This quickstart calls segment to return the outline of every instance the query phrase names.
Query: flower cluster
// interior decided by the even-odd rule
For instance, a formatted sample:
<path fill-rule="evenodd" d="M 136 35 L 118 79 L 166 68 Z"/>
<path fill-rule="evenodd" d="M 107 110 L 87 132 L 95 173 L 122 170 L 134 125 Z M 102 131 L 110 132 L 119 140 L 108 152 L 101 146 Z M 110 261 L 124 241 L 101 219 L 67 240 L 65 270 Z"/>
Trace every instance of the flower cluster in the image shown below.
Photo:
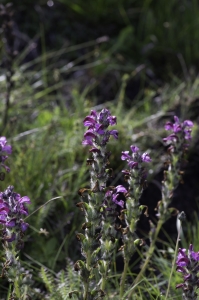
<path fill-rule="evenodd" d="M 102 146 L 106 145 L 109 140 L 111 134 L 115 139 L 118 139 L 118 131 L 116 130 L 107 130 L 108 126 L 111 125 L 111 126 L 116 124 L 116 118 L 115 116 L 111 116 L 110 112 L 108 109 L 104 109 L 99 113 L 98 113 L 94 110 L 92 110 L 90 115 L 85 118 L 83 122 L 84 126 L 89 128 L 88 129 L 84 135 L 84 139 L 82 143 L 84 145 L 89 145 L 95 147 L 90 150 L 92 152 L 98 151 L 98 146 Z"/>
<path fill-rule="evenodd" d="M 144 162 L 150 162 L 151 160 L 151 159 L 148 153 L 146 153 L 146 152 L 141 155 L 140 156 L 139 150 L 140 149 L 136 146 L 131 145 L 130 148 L 132 152 L 132 155 L 129 155 L 129 151 L 123 151 L 122 154 L 121 159 L 127 161 L 130 168 L 132 169 L 138 167 L 138 164 Z"/>
<path fill-rule="evenodd" d="M 184 122 L 180 123 L 179 118 L 176 116 L 174 116 L 174 123 L 170 122 L 167 122 L 165 125 L 165 130 L 172 131 L 172 134 L 162 140 L 165 142 L 171 142 L 169 141 L 176 142 L 180 137 L 180 136 L 184 138 L 186 140 L 191 140 L 191 133 L 193 125 L 193 122 L 189 120 L 185 120 Z"/>
<path fill-rule="evenodd" d="M 121 198 L 121 196 L 124 192 L 124 194 L 127 193 L 127 192 L 126 188 L 121 185 L 117 185 L 119 186 L 115 187 L 114 191 L 108 190 L 105 195 L 105 200 L 106 200 L 107 200 L 111 199 L 112 203 L 113 203 L 120 206 L 122 208 L 124 208 L 124 202 Z M 107 206 L 107 209 L 110 210 L 111 208 L 107 205 L 106 201 L 105 202 L 105 203 Z"/>
<path fill-rule="evenodd" d="M 26 231 L 29 225 L 23 221 L 22 216 L 24 215 L 28 216 L 28 211 L 24 204 L 26 204 L 24 203 L 30 204 L 30 200 L 27 196 L 21 197 L 20 194 L 14 192 L 14 188 L 13 186 L 9 186 L 5 191 L 0 193 L 0 222 L 3 226 L 3 240 L 9 242 L 16 241 L 20 241 L 20 233 Z"/>
<path fill-rule="evenodd" d="M 1 167 L 3 167 L 8 173 L 10 170 L 11 169 L 4 164 L 5 160 L 9 157 L 7 156 L 12 153 L 12 149 L 10 145 L 7 145 L 7 142 L 6 137 L 0 137 L 0 163 Z"/>
<path fill-rule="evenodd" d="M 198 275 L 199 269 L 199 252 L 194 252 L 193 250 L 193 246 L 191 243 L 188 250 L 188 254 L 186 254 L 186 249 L 179 249 L 179 253 L 178 254 L 176 263 L 177 265 L 177 272 L 179 272 L 183 274 L 184 278 L 184 282 L 177 285 L 176 288 L 182 288 L 185 299 L 197 299 L 196 290 L 199 286 L 199 279 Z"/>

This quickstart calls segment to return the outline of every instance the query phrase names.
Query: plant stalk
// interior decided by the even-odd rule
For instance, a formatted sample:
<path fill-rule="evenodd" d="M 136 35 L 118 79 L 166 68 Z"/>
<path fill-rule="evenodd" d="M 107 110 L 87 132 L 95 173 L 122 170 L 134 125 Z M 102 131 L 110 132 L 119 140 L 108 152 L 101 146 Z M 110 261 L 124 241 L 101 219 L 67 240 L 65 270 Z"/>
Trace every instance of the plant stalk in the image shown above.
<path fill-rule="evenodd" d="M 121 300 L 124 294 L 125 281 L 126 281 L 127 272 L 129 264 L 129 260 L 127 257 L 124 261 L 124 268 L 121 279 L 120 286 L 120 296 Z"/>

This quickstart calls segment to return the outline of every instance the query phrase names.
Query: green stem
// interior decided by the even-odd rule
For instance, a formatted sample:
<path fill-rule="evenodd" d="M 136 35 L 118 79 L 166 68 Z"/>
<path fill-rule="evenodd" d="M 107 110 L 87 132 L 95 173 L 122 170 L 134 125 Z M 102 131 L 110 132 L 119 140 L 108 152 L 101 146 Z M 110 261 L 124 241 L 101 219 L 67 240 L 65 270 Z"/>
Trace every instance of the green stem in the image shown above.
<path fill-rule="evenodd" d="M 181 221 L 180 223 L 180 227 L 178 231 L 177 241 L 176 244 L 174 256 L 172 264 L 172 268 L 170 274 L 168 285 L 167 291 L 166 293 L 165 300 L 168 298 L 169 290 L 170 290 L 171 280 L 175 265 L 175 263 L 177 255 L 178 248 L 180 239 L 181 231 Z"/>
<path fill-rule="evenodd" d="M 125 283 L 127 274 L 127 272 L 129 264 L 129 259 L 125 258 L 127 259 L 124 259 L 124 268 L 121 279 L 120 286 L 120 298 L 122 299 L 124 292 Z"/>
<path fill-rule="evenodd" d="M 154 252 L 155 248 L 155 244 L 159 233 L 161 229 L 164 222 L 163 219 L 159 219 L 154 235 L 153 240 L 151 242 L 147 255 L 147 257 L 142 267 L 142 268 L 136 278 L 133 284 L 135 287 L 141 279 L 141 278 L 144 274 L 152 256 Z M 131 289 L 130 294 L 129 292 L 128 299 L 130 300 L 133 293 L 134 293 L 134 289 Z"/>
<path fill-rule="evenodd" d="M 89 282 L 88 280 L 85 284 L 84 282 L 84 289 L 83 300 L 87 300 L 88 298 L 88 290 L 89 286 Z"/>
<path fill-rule="evenodd" d="M 101 290 L 104 291 L 105 290 L 106 282 L 106 276 L 104 276 L 102 277 Z"/>

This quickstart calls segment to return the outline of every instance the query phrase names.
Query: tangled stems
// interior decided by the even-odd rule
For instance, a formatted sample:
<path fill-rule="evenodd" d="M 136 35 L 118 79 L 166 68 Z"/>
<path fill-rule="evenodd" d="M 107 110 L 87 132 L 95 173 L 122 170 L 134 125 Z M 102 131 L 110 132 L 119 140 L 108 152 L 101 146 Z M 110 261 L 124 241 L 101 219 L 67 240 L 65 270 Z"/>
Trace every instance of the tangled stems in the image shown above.
<path fill-rule="evenodd" d="M 194 124 L 189 120 L 185 120 L 184 122 L 180 123 L 179 119 L 175 115 L 174 119 L 174 123 L 168 121 L 165 126 L 166 130 L 172 131 L 172 133 L 167 137 L 162 140 L 169 145 L 168 150 L 168 159 L 166 163 L 167 168 L 164 172 L 164 179 L 162 183 L 162 200 L 158 204 L 157 211 L 158 211 L 157 215 L 158 219 L 157 225 L 155 231 L 151 236 L 151 243 L 149 248 L 147 252 L 147 256 L 145 261 L 140 271 L 133 284 L 135 286 L 141 279 L 144 274 L 152 256 L 155 249 L 155 244 L 160 231 L 163 225 L 169 218 L 173 209 L 169 207 L 173 196 L 173 192 L 178 185 L 181 180 L 181 177 L 183 173 L 181 170 L 181 166 L 183 158 L 189 145 L 187 141 L 191 140 L 191 131 Z M 128 299 L 132 299 L 131 298 L 133 291 L 132 289 L 128 296 Z"/>

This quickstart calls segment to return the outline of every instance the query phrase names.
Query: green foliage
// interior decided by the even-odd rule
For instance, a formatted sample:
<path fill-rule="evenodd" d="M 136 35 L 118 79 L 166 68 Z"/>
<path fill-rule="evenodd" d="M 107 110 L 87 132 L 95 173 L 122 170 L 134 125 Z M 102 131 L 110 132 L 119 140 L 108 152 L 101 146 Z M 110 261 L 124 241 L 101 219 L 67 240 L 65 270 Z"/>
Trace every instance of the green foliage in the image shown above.
<path fill-rule="evenodd" d="M 69 299 L 69 293 L 73 291 L 73 290 L 77 290 L 80 291 L 81 289 L 81 284 L 79 276 L 75 272 L 70 263 L 67 266 L 67 271 L 62 270 L 55 276 L 54 276 L 48 271 L 41 267 L 41 271 L 40 275 L 42 279 L 43 283 L 44 283 L 48 293 L 48 295 L 46 295 L 45 299 L 58 300 L 65 300 Z M 71 299 L 75 299 L 77 298 L 73 295 Z"/>
<path fill-rule="evenodd" d="M 29 46 L 19 53 L 14 63 L 15 73 L 13 79 L 15 84 L 11 97 L 11 106 L 9 112 L 9 125 L 5 128 L 1 127 L 1 135 L 7 136 L 14 152 L 9 160 L 11 172 L 1 184 L 1 191 L 11 184 L 15 186 L 15 190 L 22 195 L 27 195 L 31 198 L 30 215 L 26 221 L 31 224 L 26 237 L 23 259 L 28 269 L 34 269 L 33 275 L 36 286 L 41 287 L 43 299 L 68 299 L 68 293 L 74 290 L 81 290 L 81 283 L 71 264 L 67 263 L 67 271 L 63 271 L 66 257 L 70 257 L 73 262 L 80 257 L 80 248 L 74 233 L 80 229 L 82 215 L 74 205 L 79 201 L 78 190 L 89 185 L 86 161 L 89 152 L 81 145 L 83 134 L 82 121 L 92 108 L 108 107 L 118 120 L 119 142 L 110 141 L 110 163 L 114 171 L 112 185 L 122 179 L 119 173 L 125 166 L 120 160 L 121 151 L 135 143 L 141 149 L 153 154 L 153 160 L 148 176 L 151 181 L 162 167 L 164 157 L 162 153 L 162 142 L 164 118 L 168 118 L 175 109 L 181 112 L 182 117 L 198 119 L 198 108 L 199 80 L 192 71 L 188 72 L 186 68 L 198 63 L 198 50 L 199 36 L 198 32 L 199 12 L 197 1 L 162 1 L 126 1 L 106 1 L 58 0 L 62 5 L 59 12 L 63 30 L 56 24 L 55 36 L 60 38 L 61 42 L 54 43 L 54 49 L 46 50 L 45 37 L 49 23 L 38 29 L 38 15 L 29 8 L 33 1 L 21 1 L 16 5 L 28 21 L 24 21 L 24 31 L 31 36 L 38 34 L 42 39 L 42 52 L 35 59 L 27 61 L 27 55 L 34 40 L 29 41 Z M 165 248 L 165 253 L 158 253 L 151 262 L 148 277 L 139 282 L 137 291 L 133 299 L 160 299 L 165 292 L 170 271 L 174 245 L 172 243 Z M 87 27 L 95 28 L 98 36 L 104 32 L 100 26 L 108 30 L 110 24 L 115 24 L 115 33 L 110 35 L 110 40 L 105 44 L 99 44 L 94 33 L 88 42 Z M 198 227 L 190 225 L 185 231 L 186 241 L 185 248 L 192 240 L 199 251 Z M 170 82 L 157 84 L 155 80 L 148 81 L 144 73 L 148 67 L 156 71 L 159 76 L 170 80 Z M 139 93 L 132 99 L 126 92 L 127 85 L 137 80 L 139 76 L 140 82 Z M 116 299 L 115 288 L 118 284 L 120 273 L 112 277 L 107 299 Z M 0 72 L 0 98 L 4 99 L 6 90 L 5 67 Z M 179 275 L 174 274 L 171 289 L 171 299 L 180 299 L 180 292 L 175 290 L 175 286 L 179 281 Z M 72 13 L 74 20 L 84 26 L 81 38 L 75 28 L 71 29 L 71 19 L 66 17 Z M 0 293 L 5 300 L 8 287 L 1 278 L 0 283 Z M 38 5 L 45 11 L 46 1 L 34 1 L 34 6 Z M 41 277 L 47 291 L 46 296 L 40 279 L 37 274 L 42 264 Z M 186 77 L 186 81 L 182 81 L 173 75 L 174 71 Z M 62 37 L 70 38 L 71 46 L 64 44 Z M 4 113 L 4 101 L 2 100 L 0 115 L 1 121 Z M 193 130 L 194 136 L 193 145 L 197 137 L 198 131 L 197 125 Z M 112 94 L 101 93 L 112 85 Z M 136 276 L 129 269 L 128 273 L 130 281 Z M 140 71 L 135 66 L 140 63 L 146 63 Z M 87 41 L 82 44 L 76 44 L 78 40 Z M 34 291 L 35 299 L 39 299 L 39 295 Z M 131 287 L 130 282 L 126 287 L 127 292 Z M 3 51 L 3 44 L 1 40 L 0 47 Z M 63 36 L 58 33 L 63 32 Z"/>

